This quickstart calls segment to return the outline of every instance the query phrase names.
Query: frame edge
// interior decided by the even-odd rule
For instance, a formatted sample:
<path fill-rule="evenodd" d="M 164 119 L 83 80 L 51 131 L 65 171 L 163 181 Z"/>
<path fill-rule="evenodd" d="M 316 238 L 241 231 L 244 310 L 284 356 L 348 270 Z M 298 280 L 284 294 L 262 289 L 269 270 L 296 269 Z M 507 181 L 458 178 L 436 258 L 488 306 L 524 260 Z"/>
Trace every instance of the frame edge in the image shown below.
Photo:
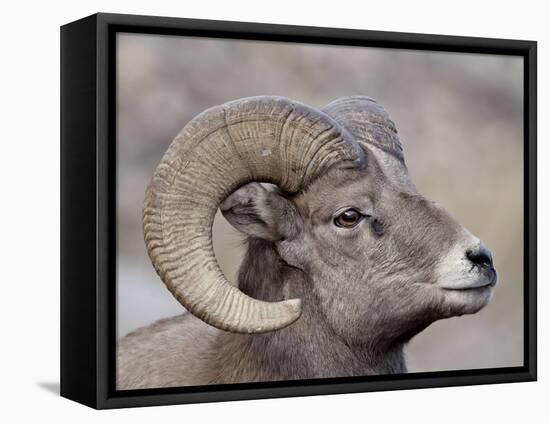
<path fill-rule="evenodd" d="M 61 275 L 60 368 L 60 392 L 62 396 L 94 408 L 97 404 L 96 385 L 97 344 L 96 271 L 96 83 L 96 16 L 93 15 L 60 27 L 61 79 L 60 87 L 61 105 L 60 115 L 61 153 L 60 183 L 61 193 L 60 215 L 61 238 L 60 271 Z"/>

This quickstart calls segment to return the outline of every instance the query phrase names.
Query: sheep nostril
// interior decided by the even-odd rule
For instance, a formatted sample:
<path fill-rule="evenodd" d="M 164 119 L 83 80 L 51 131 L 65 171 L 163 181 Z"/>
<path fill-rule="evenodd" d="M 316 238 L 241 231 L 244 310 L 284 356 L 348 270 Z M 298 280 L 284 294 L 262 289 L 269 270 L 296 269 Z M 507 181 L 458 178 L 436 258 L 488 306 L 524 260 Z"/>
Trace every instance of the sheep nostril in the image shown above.
<path fill-rule="evenodd" d="M 482 245 L 477 248 L 473 249 L 466 250 L 466 257 L 475 265 L 492 268 L 493 266 L 493 262 L 491 252 L 485 247 Z"/>

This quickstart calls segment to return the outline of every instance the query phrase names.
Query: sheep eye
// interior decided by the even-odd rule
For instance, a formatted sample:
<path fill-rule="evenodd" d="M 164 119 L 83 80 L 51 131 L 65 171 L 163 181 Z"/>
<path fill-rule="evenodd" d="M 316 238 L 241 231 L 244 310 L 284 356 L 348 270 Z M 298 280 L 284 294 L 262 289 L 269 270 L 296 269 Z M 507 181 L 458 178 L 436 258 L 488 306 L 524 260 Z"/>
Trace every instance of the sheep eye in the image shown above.
<path fill-rule="evenodd" d="M 334 224 L 339 227 L 346 228 L 352 228 L 356 226 L 360 222 L 364 216 L 361 213 L 354 209 L 348 209 L 342 213 L 334 219 Z"/>

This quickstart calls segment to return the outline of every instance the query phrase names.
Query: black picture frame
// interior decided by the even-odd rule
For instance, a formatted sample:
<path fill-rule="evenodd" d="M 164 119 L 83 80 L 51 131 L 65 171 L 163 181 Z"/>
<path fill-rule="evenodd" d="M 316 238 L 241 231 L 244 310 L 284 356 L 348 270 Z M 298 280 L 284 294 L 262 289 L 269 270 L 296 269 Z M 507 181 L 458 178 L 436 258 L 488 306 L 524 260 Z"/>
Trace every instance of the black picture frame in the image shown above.
<path fill-rule="evenodd" d="M 536 230 L 537 44 L 533 41 L 479 38 L 263 24 L 99 13 L 61 27 L 61 395 L 94 408 L 111 408 L 358 392 L 528 381 L 536 380 L 537 371 L 536 324 Z M 115 370 L 116 192 L 116 142 L 115 37 L 118 32 L 125 32 L 340 45 L 523 56 L 524 67 L 524 366 L 516 367 L 313 380 L 119 391 L 115 391 L 114 378 Z"/>

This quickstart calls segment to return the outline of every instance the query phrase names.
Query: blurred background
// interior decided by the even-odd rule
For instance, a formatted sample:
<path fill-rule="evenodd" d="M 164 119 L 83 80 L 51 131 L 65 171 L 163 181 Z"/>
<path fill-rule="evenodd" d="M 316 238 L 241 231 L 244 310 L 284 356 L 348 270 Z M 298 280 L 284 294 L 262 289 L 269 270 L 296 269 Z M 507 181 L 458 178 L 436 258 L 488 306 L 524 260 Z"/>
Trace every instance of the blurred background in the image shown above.
<path fill-rule="evenodd" d="M 127 34 L 119 34 L 117 39 L 118 179 L 117 334 L 120 338 L 132 330 L 161 318 L 181 314 L 184 310 L 168 292 L 150 264 L 142 237 L 141 214 L 144 191 L 159 161 L 173 138 L 188 121 L 205 109 L 237 98 L 256 95 L 283 95 L 319 108 L 336 98 L 348 95 L 368 95 L 384 106 L 397 124 L 410 173 L 420 192 L 438 202 L 492 249 L 500 279 L 492 302 L 478 314 L 439 321 L 414 338 L 406 349 L 409 372 L 523 365 L 523 62 L 521 58 L 504 56 L 312 45 Z M 239 234 L 218 213 L 214 225 L 214 248 L 222 269 L 229 279 L 234 280 L 243 252 Z"/>

